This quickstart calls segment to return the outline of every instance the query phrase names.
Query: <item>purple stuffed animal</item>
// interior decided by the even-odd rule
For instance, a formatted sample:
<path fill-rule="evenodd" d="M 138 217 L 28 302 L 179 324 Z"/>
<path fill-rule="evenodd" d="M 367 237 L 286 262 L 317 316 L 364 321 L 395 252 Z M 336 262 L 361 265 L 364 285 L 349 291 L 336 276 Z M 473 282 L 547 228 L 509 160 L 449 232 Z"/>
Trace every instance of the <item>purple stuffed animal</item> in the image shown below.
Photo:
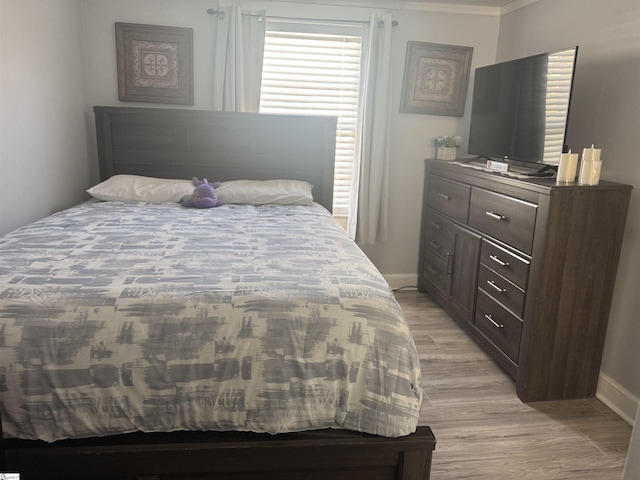
<path fill-rule="evenodd" d="M 201 181 L 196 177 L 193 177 L 193 182 L 196 187 L 190 198 L 188 198 L 182 202 L 182 206 L 193 208 L 210 208 L 225 205 L 222 199 L 218 198 L 216 189 L 220 186 L 221 182 L 208 183 L 206 178 Z"/>

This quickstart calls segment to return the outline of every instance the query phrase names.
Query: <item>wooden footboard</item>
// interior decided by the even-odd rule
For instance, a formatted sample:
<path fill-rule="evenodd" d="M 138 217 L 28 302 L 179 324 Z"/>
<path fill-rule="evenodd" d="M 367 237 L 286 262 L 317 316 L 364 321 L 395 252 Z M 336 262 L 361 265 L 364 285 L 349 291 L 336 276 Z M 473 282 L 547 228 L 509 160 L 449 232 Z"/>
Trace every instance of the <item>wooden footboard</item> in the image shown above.
<path fill-rule="evenodd" d="M 170 434 L 135 434 L 77 441 L 63 441 L 50 444 L 29 441 L 5 440 L 6 471 L 19 472 L 22 480 L 47 480 L 75 478 L 86 480 L 130 479 L 135 480 L 273 479 L 282 480 L 318 479 L 349 480 L 364 478 L 368 480 L 429 480 L 432 455 L 436 441 L 430 427 L 423 426 L 410 436 L 398 438 L 387 438 L 338 430 L 307 432 L 277 435 L 238 433 L 183 432 Z"/>

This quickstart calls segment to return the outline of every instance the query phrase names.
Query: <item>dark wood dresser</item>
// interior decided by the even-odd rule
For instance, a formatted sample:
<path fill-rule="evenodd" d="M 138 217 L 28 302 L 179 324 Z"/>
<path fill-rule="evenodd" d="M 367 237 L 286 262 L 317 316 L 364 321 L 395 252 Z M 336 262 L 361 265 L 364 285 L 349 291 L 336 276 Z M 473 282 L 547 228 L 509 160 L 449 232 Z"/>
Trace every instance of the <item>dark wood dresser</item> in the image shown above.
<path fill-rule="evenodd" d="M 595 395 L 612 297 L 632 186 L 601 181 L 598 186 L 556 185 L 555 179 L 543 178 L 518 179 L 440 161 L 426 160 L 419 270 L 419 289 L 430 293 L 497 362 L 514 378 L 519 398 L 525 402 L 590 397 Z"/>

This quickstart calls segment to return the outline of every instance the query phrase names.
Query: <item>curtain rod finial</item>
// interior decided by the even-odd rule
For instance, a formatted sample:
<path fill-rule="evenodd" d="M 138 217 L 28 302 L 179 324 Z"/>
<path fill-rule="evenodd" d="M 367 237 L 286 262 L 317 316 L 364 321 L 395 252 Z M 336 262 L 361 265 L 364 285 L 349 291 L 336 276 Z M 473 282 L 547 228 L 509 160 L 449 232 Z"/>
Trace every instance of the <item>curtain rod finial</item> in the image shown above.
<path fill-rule="evenodd" d="M 210 15 L 216 15 L 220 20 L 224 20 L 225 16 L 226 15 L 224 11 L 218 10 L 212 9 L 214 8 L 210 8 L 205 11 Z"/>

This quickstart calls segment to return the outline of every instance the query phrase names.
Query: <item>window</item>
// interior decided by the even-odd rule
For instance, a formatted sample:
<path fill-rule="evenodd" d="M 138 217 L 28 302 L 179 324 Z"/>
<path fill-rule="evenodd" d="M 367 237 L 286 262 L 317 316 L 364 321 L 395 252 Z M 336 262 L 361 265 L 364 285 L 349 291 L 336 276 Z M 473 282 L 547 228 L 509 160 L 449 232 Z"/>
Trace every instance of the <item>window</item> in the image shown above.
<path fill-rule="evenodd" d="M 334 182 L 333 213 L 337 216 L 347 216 L 350 200 L 353 162 L 356 150 L 356 139 L 361 61 L 362 39 L 361 26 L 324 25 L 271 21 L 267 25 L 265 43 L 260 105 L 260 113 L 322 115 L 338 117 Z"/>
<path fill-rule="evenodd" d="M 575 53 L 574 48 L 563 51 L 554 53 L 549 55 L 549 61 L 547 69 L 547 87 L 545 109 L 545 127 L 544 154 L 543 163 L 558 163 L 558 152 L 563 151 L 563 143 L 567 121 L 567 115 L 570 99 Z"/>

